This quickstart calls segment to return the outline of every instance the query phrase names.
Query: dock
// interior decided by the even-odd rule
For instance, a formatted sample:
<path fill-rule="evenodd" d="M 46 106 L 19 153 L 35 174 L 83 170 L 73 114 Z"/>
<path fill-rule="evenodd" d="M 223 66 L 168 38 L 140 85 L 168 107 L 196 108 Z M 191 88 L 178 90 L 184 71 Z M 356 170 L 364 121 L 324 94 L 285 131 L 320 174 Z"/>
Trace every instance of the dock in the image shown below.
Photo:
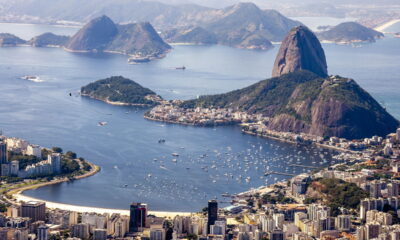
<path fill-rule="evenodd" d="M 275 174 L 276 175 L 291 176 L 293 176 L 291 177 L 298 175 L 296 174 L 287 173 L 283 172 L 272 171 L 268 171 L 263 175 L 267 176 Z"/>
<path fill-rule="evenodd" d="M 317 169 L 321 167 L 310 166 L 297 164 L 289 164 L 288 166 L 297 167 L 301 167 L 306 168 Z"/>

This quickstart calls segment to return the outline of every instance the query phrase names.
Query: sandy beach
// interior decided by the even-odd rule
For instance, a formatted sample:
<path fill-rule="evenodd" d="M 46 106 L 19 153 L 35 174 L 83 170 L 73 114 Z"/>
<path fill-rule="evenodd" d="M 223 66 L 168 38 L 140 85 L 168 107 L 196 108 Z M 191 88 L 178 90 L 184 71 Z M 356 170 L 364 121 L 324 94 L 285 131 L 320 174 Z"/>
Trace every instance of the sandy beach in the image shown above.
<path fill-rule="evenodd" d="M 375 28 L 374 29 L 374 30 L 382 32 L 385 32 L 385 29 L 399 22 L 400 22 L 400 19 L 394 19 Z"/>
<path fill-rule="evenodd" d="M 18 193 L 13 195 L 17 202 L 24 201 L 36 201 L 45 202 L 47 208 L 65 210 L 79 212 L 92 212 L 100 214 L 102 214 L 106 213 L 111 214 L 115 213 L 125 215 L 129 215 L 129 210 L 119 209 L 111 209 L 95 207 L 83 206 L 73 205 L 54 202 L 46 201 L 26 196 L 20 193 Z M 189 216 L 194 213 L 186 212 L 173 212 L 153 211 L 149 211 L 149 213 L 158 217 L 163 217 L 172 218 L 178 215 L 181 216 Z"/>

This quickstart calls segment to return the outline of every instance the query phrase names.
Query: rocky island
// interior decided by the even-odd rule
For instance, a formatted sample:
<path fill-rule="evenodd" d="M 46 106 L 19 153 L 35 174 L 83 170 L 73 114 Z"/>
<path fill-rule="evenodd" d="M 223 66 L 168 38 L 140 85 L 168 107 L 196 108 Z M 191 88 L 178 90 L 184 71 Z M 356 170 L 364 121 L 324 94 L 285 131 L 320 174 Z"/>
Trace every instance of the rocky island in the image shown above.
<path fill-rule="evenodd" d="M 12 34 L 6 33 L 0 33 L 0 46 L 3 47 L 13 47 L 26 44 L 26 41 Z"/>
<path fill-rule="evenodd" d="M 338 25 L 326 31 L 318 33 L 318 36 L 320 40 L 347 44 L 345 43 L 360 42 L 374 42 L 378 39 L 385 37 L 381 32 L 379 32 L 355 22 L 346 22 Z"/>
<path fill-rule="evenodd" d="M 145 115 L 149 119 L 199 125 L 212 125 L 230 122 L 252 122 L 261 124 L 261 129 L 266 131 L 283 132 L 323 137 L 337 137 L 349 139 L 360 139 L 376 135 L 383 136 L 395 131 L 400 123 L 393 117 L 369 94 L 358 85 L 353 79 L 337 76 L 328 76 L 327 67 L 324 51 L 316 37 L 308 28 L 301 26 L 292 29 L 281 45 L 273 70 L 273 78 L 261 81 L 248 87 L 223 94 L 202 96 L 197 99 L 180 102 L 174 105 L 169 104 L 158 106 Z"/>
<path fill-rule="evenodd" d="M 167 44 L 165 43 L 154 29 L 150 23 L 135 23 L 124 25 L 115 24 L 111 19 L 106 16 L 102 16 L 91 21 L 76 33 L 68 42 L 65 47 L 66 50 L 77 52 L 109 52 L 129 55 L 135 57 L 161 58 L 172 48 Z"/>
<path fill-rule="evenodd" d="M 91 83 L 81 88 L 81 95 L 90 97 L 99 100 L 103 101 L 110 104 L 119 105 L 149 106 L 152 106 L 157 104 L 163 99 L 154 92 L 147 88 L 145 88 L 133 81 L 125 78 L 121 76 L 115 76 L 105 79 L 99 80 L 93 83 Z"/>
<path fill-rule="evenodd" d="M 31 39 L 28 43 L 30 45 L 36 47 L 63 47 L 69 41 L 70 37 L 66 36 L 55 35 L 55 34 L 48 32 L 35 37 Z"/>

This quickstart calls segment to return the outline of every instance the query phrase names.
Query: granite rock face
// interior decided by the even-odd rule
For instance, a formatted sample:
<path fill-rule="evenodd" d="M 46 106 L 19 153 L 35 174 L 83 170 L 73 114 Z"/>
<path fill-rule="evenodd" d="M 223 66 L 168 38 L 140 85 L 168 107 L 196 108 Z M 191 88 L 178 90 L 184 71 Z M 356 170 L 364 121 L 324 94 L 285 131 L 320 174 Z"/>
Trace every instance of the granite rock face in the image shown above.
<path fill-rule="evenodd" d="M 324 51 L 319 41 L 312 31 L 303 26 L 298 26 L 300 27 L 293 28 L 285 38 L 282 43 L 274 64 L 272 73 L 272 77 L 277 77 L 292 72 L 300 70 L 307 70 L 312 72 L 321 77 L 328 77 L 327 64 Z"/>

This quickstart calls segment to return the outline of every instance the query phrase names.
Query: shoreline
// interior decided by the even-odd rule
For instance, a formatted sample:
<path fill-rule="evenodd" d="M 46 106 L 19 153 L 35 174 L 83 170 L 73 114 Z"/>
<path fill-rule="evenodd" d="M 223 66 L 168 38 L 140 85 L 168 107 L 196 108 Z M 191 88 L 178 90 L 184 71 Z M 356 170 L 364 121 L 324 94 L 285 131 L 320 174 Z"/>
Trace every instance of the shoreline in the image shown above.
<path fill-rule="evenodd" d="M 104 100 L 99 98 L 93 97 L 87 94 L 84 94 L 80 93 L 81 96 L 90 98 L 91 99 L 97 100 L 111 105 L 120 106 L 129 106 L 146 107 L 150 107 L 154 105 L 146 104 L 136 104 L 132 103 L 116 102 L 111 101 L 107 100 Z"/>
<path fill-rule="evenodd" d="M 20 204 L 21 201 L 35 201 L 42 202 L 46 203 L 46 208 L 63 210 L 79 212 L 81 213 L 86 212 L 92 212 L 100 214 L 106 213 L 111 214 L 115 213 L 123 215 L 129 215 L 129 210 L 97 207 L 78 205 L 69 204 L 50 201 L 42 199 L 31 197 L 23 194 L 24 191 L 36 189 L 43 187 L 62 183 L 70 181 L 70 179 L 66 177 L 60 179 L 56 179 L 49 182 L 40 182 L 32 185 L 24 186 L 9 190 L 4 192 L 5 199 L 10 203 L 15 204 Z M 176 216 L 190 216 L 194 214 L 194 212 L 181 212 L 159 211 L 149 211 L 149 215 L 154 215 L 160 217 L 172 218 Z M 87 162 L 92 166 L 91 171 L 81 175 L 73 177 L 73 180 L 78 180 L 90 177 L 98 173 L 101 169 L 100 167 L 90 162 Z"/>
<path fill-rule="evenodd" d="M 193 123 L 188 123 L 180 122 L 169 120 L 163 120 L 155 118 L 150 117 L 145 114 L 144 113 L 144 118 L 151 121 L 168 123 L 173 124 L 177 124 L 186 126 L 203 127 L 215 127 L 227 125 L 235 125 L 235 123 L 229 124 L 230 123 L 224 124 L 216 124 L 208 126 L 209 125 L 201 125 Z M 296 144 L 296 142 L 289 140 L 280 138 L 275 136 L 267 135 L 262 135 L 249 131 L 242 130 L 240 131 L 244 134 L 260 137 L 262 138 L 266 138 L 278 141 L 292 144 Z M 358 153 L 355 151 L 349 150 L 323 144 L 317 143 L 313 143 L 309 144 L 312 145 L 323 148 L 337 151 L 343 153 Z"/>
<path fill-rule="evenodd" d="M 259 137 L 263 138 L 267 138 L 272 139 L 278 141 L 284 142 L 292 144 L 298 144 L 295 142 L 290 140 L 284 139 L 270 135 L 261 135 L 250 131 L 246 131 L 242 130 L 242 133 Z M 312 146 L 312 145 L 323 148 L 333 150 L 344 153 L 357 153 L 357 152 L 346 149 L 339 148 L 334 146 L 324 145 L 326 144 L 314 143 L 309 144 Z"/>
<path fill-rule="evenodd" d="M 143 117 L 147 120 L 158 122 L 162 122 L 166 123 L 183 125 L 185 126 L 202 127 L 212 127 L 225 126 L 234 125 L 239 124 L 234 122 L 229 122 L 218 124 L 208 124 L 210 125 L 204 124 L 188 123 L 176 121 L 170 120 L 165 120 L 154 118 L 149 116 L 145 113 Z"/>
<path fill-rule="evenodd" d="M 46 203 L 46 208 L 63 210 L 79 212 L 81 213 L 86 212 L 102 214 L 106 213 L 111 214 L 115 213 L 123 215 L 129 215 L 129 210 L 121 209 L 106 208 L 77 205 L 61 203 L 44 200 L 27 196 L 20 193 L 15 194 L 16 201 L 20 202 L 21 201 L 38 201 Z M 148 214 L 157 216 L 158 217 L 163 217 L 172 218 L 176 216 L 189 216 L 195 213 L 190 212 L 179 212 L 157 211 L 149 211 Z"/>
<path fill-rule="evenodd" d="M 385 29 L 389 28 L 390 27 L 395 24 L 400 22 L 400 19 L 395 19 L 393 20 L 392 20 L 374 28 L 374 30 L 385 33 Z"/>

